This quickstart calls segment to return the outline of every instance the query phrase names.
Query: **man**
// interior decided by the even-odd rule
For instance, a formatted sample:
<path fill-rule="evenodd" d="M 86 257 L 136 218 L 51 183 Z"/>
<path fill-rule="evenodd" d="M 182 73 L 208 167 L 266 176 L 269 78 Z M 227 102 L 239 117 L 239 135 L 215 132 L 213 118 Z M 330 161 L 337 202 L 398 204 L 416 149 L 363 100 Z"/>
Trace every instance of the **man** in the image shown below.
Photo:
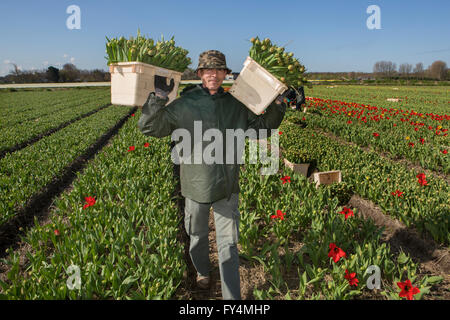
<path fill-rule="evenodd" d="M 278 128 L 285 114 L 286 105 L 281 102 L 284 97 L 280 97 L 268 107 L 263 115 L 257 116 L 221 87 L 224 79 L 232 71 L 227 67 L 224 54 L 216 50 L 209 50 L 200 54 L 198 67 L 196 71 L 203 84 L 188 86 L 180 93 L 180 97 L 167 105 L 167 97 L 174 87 L 173 78 L 169 86 L 164 78 L 155 76 L 155 92 L 150 94 L 142 110 L 138 125 L 143 134 L 156 137 L 166 137 L 178 129 L 187 130 L 193 138 L 196 125 L 201 124 L 202 134 L 209 129 L 218 129 L 225 136 L 226 129 L 256 129 L 274 129 Z M 208 223 L 210 208 L 213 207 L 214 214 L 222 291 L 223 299 L 241 299 L 240 289 L 239 260 L 237 246 L 239 238 L 239 173 L 240 167 L 239 163 L 229 164 L 224 162 L 219 164 L 181 163 L 180 170 L 181 193 L 185 198 L 185 227 L 190 239 L 189 255 L 197 272 L 197 285 L 203 289 L 209 288 L 209 258 Z M 207 143 L 195 141 L 191 146 L 191 152 L 197 142 L 201 144 L 203 151 Z"/>

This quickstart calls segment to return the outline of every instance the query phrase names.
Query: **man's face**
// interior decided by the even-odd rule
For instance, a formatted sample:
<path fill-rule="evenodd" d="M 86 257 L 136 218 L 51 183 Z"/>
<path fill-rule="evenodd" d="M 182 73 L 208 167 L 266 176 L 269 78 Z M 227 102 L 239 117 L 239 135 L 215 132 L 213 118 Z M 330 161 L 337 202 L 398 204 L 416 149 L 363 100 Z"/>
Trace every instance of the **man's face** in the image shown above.
<path fill-rule="evenodd" d="M 201 69 L 199 70 L 198 71 L 198 75 L 201 79 L 204 87 L 208 88 L 211 91 L 216 92 L 218 89 L 222 84 L 227 74 L 227 70 L 225 69 Z"/>

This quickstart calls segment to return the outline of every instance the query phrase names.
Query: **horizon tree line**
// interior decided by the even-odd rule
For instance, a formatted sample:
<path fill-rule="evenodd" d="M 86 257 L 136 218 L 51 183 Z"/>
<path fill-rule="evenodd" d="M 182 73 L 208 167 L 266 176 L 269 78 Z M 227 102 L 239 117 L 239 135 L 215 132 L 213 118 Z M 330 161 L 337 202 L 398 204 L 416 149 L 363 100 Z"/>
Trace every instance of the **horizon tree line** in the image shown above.
<path fill-rule="evenodd" d="M 312 79 L 316 78 L 321 79 L 330 79 L 338 77 L 344 79 L 358 80 L 373 79 L 400 79 L 398 78 L 423 80 L 427 79 L 432 80 L 450 80 L 450 71 L 444 61 L 438 60 L 432 63 L 426 70 L 422 62 L 417 63 L 414 67 L 408 63 L 403 63 L 399 65 L 398 70 L 396 63 L 389 61 L 379 61 L 374 64 L 372 73 L 358 72 L 306 72 L 307 78 Z M 89 70 L 81 70 L 71 63 L 67 63 L 60 69 L 50 65 L 47 69 L 26 71 L 20 70 L 16 64 L 12 64 L 13 68 L 8 75 L 0 78 L 0 83 L 32 83 L 85 82 L 99 82 L 110 81 L 110 72 L 99 69 Z M 188 68 L 183 73 L 181 80 L 190 80 L 199 79 L 194 69 Z"/>

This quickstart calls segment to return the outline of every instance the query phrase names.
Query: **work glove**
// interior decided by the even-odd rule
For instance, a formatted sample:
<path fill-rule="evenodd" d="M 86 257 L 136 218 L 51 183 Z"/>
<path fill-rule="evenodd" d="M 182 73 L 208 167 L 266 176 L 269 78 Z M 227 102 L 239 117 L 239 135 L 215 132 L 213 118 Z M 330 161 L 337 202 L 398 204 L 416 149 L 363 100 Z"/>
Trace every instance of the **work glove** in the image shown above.
<path fill-rule="evenodd" d="M 305 96 L 303 86 L 302 86 L 298 88 L 296 92 L 296 109 L 300 109 L 300 107 L 304 102 L 305 104 Z"/>
<path fill-rule="evenodd" d="M 290 87 L 282 94 L 277 97 L 276 100 L 280 102 L 284 102 L 285 97 L 288 102 L 291 102 L 289 101 L 295 98 L 295 91 L 294 89 Z"/>
<path fill-rule="evenodd" d="M 156 96 L 163 98 L 167 98 L 167 97 L 172 91 L 174 87 L 174 79 L 172 78 L 169 85 L 167 85 L 166 77 L 155 75 L 154 82 L 155 92 Z"/>

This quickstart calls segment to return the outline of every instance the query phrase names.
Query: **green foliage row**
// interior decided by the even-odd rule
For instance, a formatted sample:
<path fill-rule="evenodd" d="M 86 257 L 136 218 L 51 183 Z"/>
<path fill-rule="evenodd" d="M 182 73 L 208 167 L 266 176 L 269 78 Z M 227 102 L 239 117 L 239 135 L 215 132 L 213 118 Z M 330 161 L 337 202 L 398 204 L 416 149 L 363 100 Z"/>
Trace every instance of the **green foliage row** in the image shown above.
<path fill-rule="evenodd" d="M 173 296 L 182 279 L 186 267 L 183 257 L 183 246 L 176 241 L 180 223 L 176 205 L 171 201 L 175 181 L 173 176 L 168 139 L 147 138 L 136 128 L 140 110 L 135 117 L 131 117 L 107 147 L 90 162 L 83 172 L 79 173 L 71 189 L 56 200 L 48 224 L 42 226 L 38 224 L 28 232 L 24 240 L 31 248 L 27 263 L 21 271 L 17 252 L 12 253 L 5 263 L 11 266 L 5 282 L 0 282 L 0 297 L 6 299 L 169 299 Z M 69 268 L 72 264 L 80 269 L 80 287 L 69 287 L 74 273 Z M 95 204 L 83 209 L 88 196 L 95 197 Z M 128 152 L 130 146 L 135 146 L 135 150 Z M 147 141 L 149 146 L 143 147 Z"/>
<path fill-rule="evenodd" d="M 371 222 L 363 219 L 355 208 L 354 215 L 345 219 L 344 215 L 339 213 L 343 208 L 339 203 L 344 201 L 337 192 L 343 191 L 348 192 L 349 186 L 322 186 L 318 189 L 303 176 L 299 175 L 288 169 L 283 169 L 277 175 L 260 176 L 261 165 L 249 165 L 246 160 L 245 170 L 241 171 L 241 200 L 239 210 L 241 215 L 240 234 L 241 256 L 263 266 L 270 288 L 255 287 L 253 294 L 256 299 L 354 299 L 360 297 L 367 299 L 401 299 L 398 295 L 400 291 L 396 283 L 408 279 L 422 292 L 414 298 L 419 299 L 430 290 L 432 284 L 441 282 L 442 278 L 436 277 L 418 276 L 418 266 L 404 253 L 397 256 L 380 238 L 382 231 Z M 366 271 L 374 264 L 381 269 L 381 290 L 373 291 L 366 285 L 372 272 Z M 335 263 L 329 256 L 331 242 L 346 252 L 346 257 Z M 359 282 L 357 286 L 351 286 L 345 277 L 346 268 L 350 273 L 355 273 Z M 290 182 L 283 184 L 281 178 L 286 175 L 290 177 Z M 278 209 L 284 214 L 282 220 L 276 217 Z"/>
<path fill-rule="evenodd" d="M 399 219 L 409 227 L 414 227 L 423 232 L 428 232 L 436 241 L 446 244 L 450 244 L 450 218 L 449 214 L 450 210 L 449 185 L 444 179 L 426 175 L 427 185 L 421 185 L 418 181 L 417 172 L 409 169 L 404 165 L 383 158 L 377 153 L 372 151 L 368 152 L 362 151 L 358 146 L 344 145 L 320 134 L 308 128 L 301 128 L 285 120 L 279 128 L 283 133 L 280 138 L 280 147 L 284 149 L 297 148 L 307 150 L 310 157 L 317 161 L 320 171 L 340 170 L 344 181 L 354 186 L 355 192 L 364 197 L 373 201 L 382 208 L 385 213 Z M 403 197 L 398 197 L 391 194 L 397 190 L 403 192 Z"/>
<path fill-rule="evenodd" d="M 24 206 L 31 196 L 38 192 L 54 179 L 59 177 L 65 168 L 73 162 L 78 156 L 84 152 L 104 134 L 107 130 L 111 128 L 131 110 L 127 107 L 121 106 L 111 106 L 88 117 L 76 122 L 37 142 L 19 151 L 8 154 L 0 160 L 0 225 L 4 223 L 16 215 L 17 211 Z"/>
<path fill-rule="evenodd" d="M 60 104 L 48 105 L 50 106 L 43 105 L 41 109 L 37 110 L 31 110 L 28 112 L 22 112 L 17 115 L 13 113 L 11 117 L 13 121 L 5 121 L 5 126 L 0 127 L 0 151 L 7 149 L 36 137 L 48 131 L 57 127 L 66 122 L 70 121 L 110 103 L 110 98 L 106 91 L 97 93 L 97 95 L 82 97 L 69 102 L 64 102 Z"/>

